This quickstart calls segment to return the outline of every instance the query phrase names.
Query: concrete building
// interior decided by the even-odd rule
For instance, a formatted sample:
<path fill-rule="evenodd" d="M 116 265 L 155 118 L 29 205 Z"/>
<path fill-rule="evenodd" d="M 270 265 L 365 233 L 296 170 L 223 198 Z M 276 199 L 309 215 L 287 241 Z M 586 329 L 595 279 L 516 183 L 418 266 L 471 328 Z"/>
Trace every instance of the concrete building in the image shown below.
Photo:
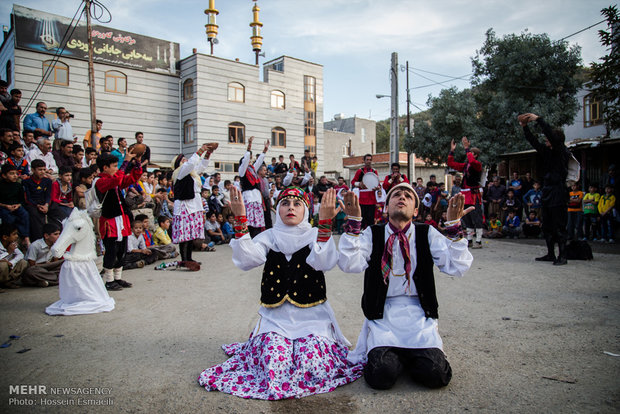
<path fill-rule="evenodd" d="M 94 25 L 94 65 L 97 118 L 103 120 L 102 134 L 128 138 L 129 143 L 134 142 L 134 135 L 137 130 L 144 132 L 145 140 L 152 149 L 152 161 L 169 163 L 171 153 L 179 152 L 179 77 L 177 71 L 177 63 L 179 59 L 179 44 Z M 90 113 L 88 83 L 87 45 L 85 24 L 79 24 L 57 60 L 53 56 L 59 49 L 59 42 L 71 19 L 14 5 L 10 28 L 0 49 L 0 68 L 4 68 L 2 77 L 10 83 L 9 89 L 18 87 L 23 93 L 21 105 L 24 110 L 36 90 L 41 88 L 26 113 L 34 113 L 36 102 L 43 101 L 49 106 L 47 116 L 51 119 L 55 118 L 55 109 L 61 105 L 76 116 L 70 121 L 80 144 L 90 125 Z M 46 72 L 50 74 L 45 82 L 41 82 Z"/>
<path fill-rule="evenodd" d="M 272 144 L 267 161 L 273 156 L 294 154 L 299 160 L 306 148 L 323 160 L 323 69 L 321 65 L 285 56 L 268 61 L 262 65 L 263 81 L 259 66 L 197 53 L 180 60 L 178 43 L 93 25 L 95 87 L 97 118 L 103 121 L 102 134 L 128 138 L 131 144 L 136 131 L 142 131 L 152 151 L 151 162 L 168 167 L 173 157 L 180 152 L 190 154 L 206 141 L 220 142 L 219 150 L 213 155 L 210 170 L 220 171 L 225 178 L 233 178 L 250 136 L 255 136 L 253 149 L 255 154 L 261 150 L 266 139 Z M 80 143 L 90 125 L 87 56 L 88 47 L 85 24 L 79 23 L 56 62 L 54 55 L 62 49 L 61 40 L 71 23 L 69 18 L 14 5 L 10 28 L 0 48 L 0 77 L 9 81 L 9 88 L 19 88 L 23 94 L 21 104 L 24 109 L 35 92 L 41 89 L 26 113 L 34 113 L 36 101 L 47 102 L 50 121 L 55 117 L 54 109 L 62 105 L 76 116 L 71 122 Z M 41 82 L 47 72 L 47 81 Z M 320 175 L 324 166 L 319 164 Z"/>
<path fill-rule="evenodd" d="M 323 160 L 325 174 L 335 178 L 341 176 L 347 180 L 353 177 L 350 172 L 343 162 L 346 158 L 351 157 L 362 156 L 368 153 L 372 154 L 375 152 L 376 138 L 376 122 L 372 120 L 357 117 L 345 118 L 343 114 L 336 114 L 333 120 L 324 123 L 324 132 L 325 146 L 330 150 L 325 152 L 323 159 L 319 158 L 319 166 L 321 166 L 321 160 Z"/>
<path fill-rule="evenodd" d="M 306 148 L 323 160 L 323 69 L 321 65 L 285 56 L 263 63 L 263 81 L 260 80 L 259 66 L 224 59 L 209 55 L 195 53 L 180 62 L 183 92 L 181 115 L 183 126 L 183 152 L 187 154 L 196 150 L 198 146 L 207 141 L 217 141 L 221 145 L 212 157 L 213 168 L 228 178 L 232 178 L 245 151 L 248 137 L 254 136 L 253 151 L 255 155 L 262 151 L 266 139 L 272 143 L 265 162 L 269 165 L 271 157 L 277 157 L 281 154 L 288 160 L 289 153 L 300 159 Z M 324 170 L 319 163 L 320 174 Z"/>

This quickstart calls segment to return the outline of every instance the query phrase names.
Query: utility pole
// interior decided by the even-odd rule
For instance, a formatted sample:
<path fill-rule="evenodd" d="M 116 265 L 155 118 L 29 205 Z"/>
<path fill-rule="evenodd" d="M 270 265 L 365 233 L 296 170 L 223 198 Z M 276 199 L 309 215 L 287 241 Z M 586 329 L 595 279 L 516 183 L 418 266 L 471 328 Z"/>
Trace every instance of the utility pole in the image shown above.
<path fill-rule="evenodd" d="M 409 77 L 409 68 L 408 61 L 406 61 L 406 83 L 407 105 L 407 114 L 406 135 L 412 138 L 413 132 L 411 127 L 410 110 L 410 100 Z M 411 158 L 409 151 L 407 151 L 407 175 L 411 180 L 412 174 L 412 168 L 410 160 Z"/>
<path fill-rule="evenodd" d="M 95 82 L 93 60 L 93 50 L 92 31 L 90 11 L 91 0 L 85 0 L 85 10 L 87 26 L 88 55 L 89 92 L 90 102 L 90 109 L 91 131 L 94 135 L 96 131 L 96 116 L 95 93 Z M 97 145 L 93 142 L 93 146 Z"/>
<path fill-rule="evenodd" d="M 394 51 L 391 56 L 391 67 L 390 71 L 391 87 L 391 115 L 390 138 L 390 163 L 395 163 L 399 162 L 399 130 L 398 107 L 398 54 Z"/>

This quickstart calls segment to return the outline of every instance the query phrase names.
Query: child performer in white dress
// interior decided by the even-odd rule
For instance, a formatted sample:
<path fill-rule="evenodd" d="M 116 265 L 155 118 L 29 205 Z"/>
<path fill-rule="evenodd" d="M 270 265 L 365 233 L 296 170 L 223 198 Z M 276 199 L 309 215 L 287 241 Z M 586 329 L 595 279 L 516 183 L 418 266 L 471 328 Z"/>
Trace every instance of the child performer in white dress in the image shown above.
<path fill-rule="evenodd" d="M 242 397 L 269 400 L 295 398 L 332 391 L 337 387 L 356 380 L 362 375 L 363 365 L 347 361 L 349 343 L 340 330 L 331 307 L 327 301 L 323 271 L 331 270 L 338 262 L 338 252 L 331 236 L 331 221 L 337 213 L 335 192 L 332 188 L 325 194 L 319 215 L 320 222 L 318 230 L 308 224 L 308 198 L 306 193 L 298 187 L 290 187 L 283 190 L 278 198 L 275 226 L 252 239 L 247 232 L 245 209 L 240 191 L 234 186 L 231 190 L 231 205 L 235 218 L 235 239 L 231 241 L 234 264 L 245 271 L 264 264 L 261 288 L 260 319 L 247 342 L 222 346 L 230 359 L 201 373 L 197 381 L 209 391 L 217 390 Z"/>

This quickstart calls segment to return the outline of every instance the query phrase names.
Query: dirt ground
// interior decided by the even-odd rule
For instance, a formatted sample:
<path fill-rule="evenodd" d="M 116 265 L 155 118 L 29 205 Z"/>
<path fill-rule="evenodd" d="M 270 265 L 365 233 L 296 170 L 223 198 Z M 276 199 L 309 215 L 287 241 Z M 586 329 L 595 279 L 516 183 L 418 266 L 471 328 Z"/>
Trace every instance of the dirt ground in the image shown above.
<path fill-rule="evenodd" d="M 137 270 L 127 271 L 124 275 L 135 287 L 112 293 L 117 307 L 111 313 L 66 317 L 45 315 L 44 308 L 58 299 L 58 288 L 24 288 L 0 293 L 0 342 L 8 341 L 10 335 L 21 336 L 0 350 L 0 412 L 100 412 L 151 413 L 156 412 L 295 413 L 528 412 L 588 412 L 617 413 L 620 404 L 620 256 L 617 245 L 596 253 L 592 262 L 572 261 L 565 267 L 532 261 L 543 250 L 539 244 L 519 241 L 492 240 L 484 243 L 485 248 L 473 251 L 474 263 L 464 278 L 452 278 L 436 272 L 441 333 L 454 376 L 449 386 L 439 390 L 424 389 L 403 376 L 392 390 L 379 392 L 368 387 L 362 378 L 331 393 L 299 399 L 274 402 L 247 400 L 217 392 L 207 392 L 195 382 L 201 370 L 226 360 L 220 345 L 246 339 L 257 320 L 261 268 L 245 273 L 233 267 L 230 247 L 221 245 L 215 253 L 200 253 L 195 256 L 204 263 L 201 272 Z M 363 320 L 360 304 L 363 275 L 345 274 L 336 268 L 326 274 L 328 297 L 345 335 L 354 345 Z M 68 395 L 50 394 L 61 387 L 72 387 Z M 76 394 L 85 390 L 95 394 Z"/>

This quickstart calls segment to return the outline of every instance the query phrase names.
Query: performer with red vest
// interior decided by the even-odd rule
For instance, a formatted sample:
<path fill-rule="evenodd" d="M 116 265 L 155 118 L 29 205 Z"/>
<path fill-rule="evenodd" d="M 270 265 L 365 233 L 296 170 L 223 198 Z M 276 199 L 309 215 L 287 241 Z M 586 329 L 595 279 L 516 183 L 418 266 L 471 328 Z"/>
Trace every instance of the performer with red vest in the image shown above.
<path fill-rule="evenodd" d="M 445 236 L 430 225 L 413 223 L 420 203 L 414 188 L 408 183 L 400 183 L 388 192 L 386 202 L 389 219 L 387 224 L 374 225 L 361 232 L 359 219 L 354 218 L 360 214 L 360 206 L 354 193 L 349 192 L 344 195 L 344 210 L 349 218 L 339 242 L 339 266 L 344 272 L 353 273 L 365 272 L 362 304 L 365 320 L 355 349 L 347 357 L 352 363 L 367 362 L 364 371 L 364 376 L 369 386 L 376 389 L 388 389 L 393 386 L 401 372 L 406 371 L 414 381 L 431 388 L 447 386 L 453 373 L 442 349 L 442 341 L 438 331 L 438 306 L 433 269 L 436 265 L 441 272 L 460 278 L 470 268 L 473 259 L 460 230 L 460 218 L 474 208 L 463 210 L 464 196 L 459 193 L 449 200 Z"/>
<path fill-rule="evenodd" d="M 374 224 L 375 211 L 377 202 L 375 194 L 375 191 L 380 189 L 380 186 L 370 189 L 365 186 L 363 182 L 363 178 L 366 173 L 374 173 L 378 178 L 378 174 L 376 170 L 372 168 L 372 155 L 367 153 L 364 157 L 364 167 L 358 169 L 351 182 L 352 187 L 358 187 L 360 192 L 359 199 L 359 203 L 361 208 L 362 226 L 364 228 Z"/>
<path fill-rule="evenodd" d="M 263 199 L 261 191 L 261 182 L 258 171 L 264 160 L 265 155 L 269 147 L 269 139 L 265 143 L 263 151 L 257 158 L 252 166 L 251 161 L 252 155 L 251 148 L 254 137 L 252 135 L 248 140 L 247 150 L 244 156 L 240 161 L 239 172 L 241 188 L 247 216 L 247 224 L 250 236 L 254 237 L 260 233 L 265 227 L 265 219 L 264 214 Z"/>
<path fill-rule="evenodd" d="M 387 192 L 393 187 L 403 182 L 410 183 L 406 175 L 400 173 L 400 163 L 391 163 L 391 174 L 386 175 L 382 185 L 384 190 Z"/>
<path fill-rule="evenodd" d="M 466 227 L 468 244 L 473 248 L 482 248 L 483 223 L 482 194 L 481 181 L 483 169 L 482 165 L 478 159 L 481 151 L 477 148 L 470 148 L 470 143 L 467 137 L 462 137 L 461 141 L 466 153 L 466 161 L 463 163 L 455 162 L 454 157 L 454 152 L 456 145 L 453 139 L 451 142 L 451 148 L 447 162 L 448 167 L 463 173 L 461 192 L 465 197 L 465 207 L 474 207 L 474 211 L 463 218 Z M 474 245 L 472 241 L 475 230 L 476 240 Z"/>

